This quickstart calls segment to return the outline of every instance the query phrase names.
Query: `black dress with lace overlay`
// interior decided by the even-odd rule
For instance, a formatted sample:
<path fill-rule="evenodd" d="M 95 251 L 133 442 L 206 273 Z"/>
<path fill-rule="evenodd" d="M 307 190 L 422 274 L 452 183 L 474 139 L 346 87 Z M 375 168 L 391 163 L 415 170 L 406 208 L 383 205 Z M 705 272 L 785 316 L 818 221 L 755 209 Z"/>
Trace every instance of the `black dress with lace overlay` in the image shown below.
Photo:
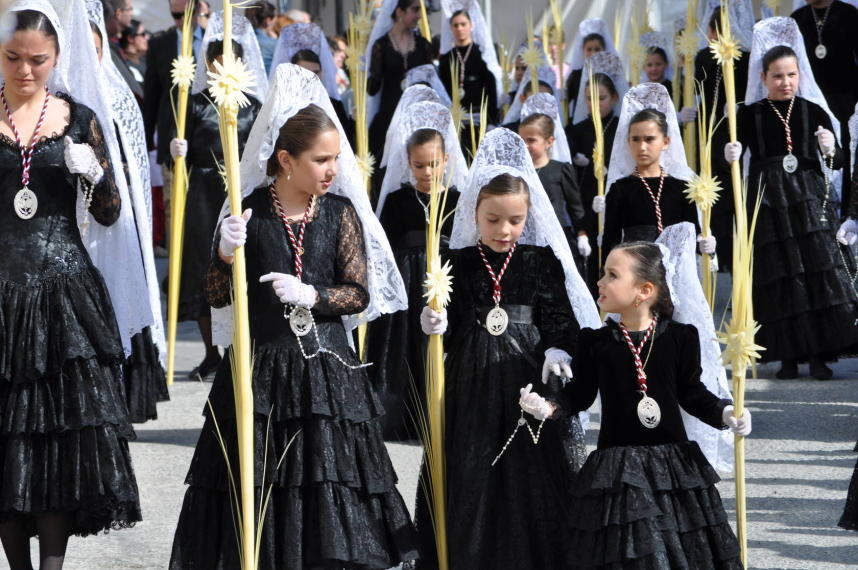
<path fill-rule="evenodd" d="M 540 394 L 555 394 L 559 389 L 559 379 L 553 375 L 547 385 L 540 382 L 545 349 L 553 346 L 571 353 L 578 327 L 568 298 L 562 266 L 549 248 L 525 245 L 517 248 L 502 279 L 502 305 L 508 311 L 511 321 L 506 332 L 494 337 L 483 327 L 487 310 L 493 307 L 491 279 L 475 246 L 451 251 L 453 288 L 447 337 L 445 450 L 447 479 L 447 534 L 450 568 L 458 570 L 513 568 L 517 570 L 563 568 L 563 546 L 568 535 L 559 506 L 575 472 L 581 467 L 585 454 L 580 421 L 546 422 L 537 446 L 525 428 L 521 428 L 496 464 L 492 466 L 520 419 L 519 391 L 530 382 Z M 426 485 L 418 487 L 417 523 L 421 538 L 421 568 L 434 568 L 434 538 L 424 490 Z M 507 254 L 484 249 L 487 259 L 497 274 Z M 529 417 L 534 433 L 539 424 Z"/>
<path fill-rule="evenodd" d="M 412 440 L 420 438 L 419 421 L 421 411 L 426 409 L 425 358 L 428 342 L 420 327 L 420 314 L 426 303 L 424 284 L 426 273 L 426 218 L 428 206 L 428 195 L 421 194 L 411 185 L 407 183 L 387 196 L 380 218 L 408 294 L 408 309 L 380 317 L 369 324 L 367 336 L 367 361 L 374 364 L 369 370 L 369 374 L 384 406 L 385 414 L 382 418 L 385 440 Z M 442 228 L 442 236 L 449 236 L 452 229 L 454 211 L 458 202 L 459 192 L 454 188 L 450 188 L 447 195 L 445 213 L 446 221 Z"/>
<path fill-rule="evenodd" d="M 250 334 L 254 349 L 252 386 L 254 401 L 256 510 L 264 493 L 272 493 L 262 521 L 259 569 L 310 568 L 386 569 L 416 557 L 414 529 L 406 507 L 395 486 L 397 479 L 382 438 L 381 405 L 364 369 L 351 369 L 327 352 L 307 360 L 301 353 L 314 354 L 319 347 L 312 332 L 299 342 L 283 315 L 284 309 L 269 283 L 259 283 L 259 277 L 270 272 L 294 273 L 294 261 L 286 230 L 273 208 L 267 186 L 256 190 L 244 200 L 243 208 L 252 208 L 254 213 L 248 224 L 246 246 Z M 229 476 L 238 481 L 235 416 L 230 357 L 224 358 L 218 371 L 204 412 L 205 420 L 186 479 L 187 489 L 174 540 L 170 568 L 239 568 L 233 498 L 230 494 Z M 320 299 L 312 310 L 320 343 L 353 367 L 360 364 L 349 343 L 342 316 L 361 312 L 368 304 L 367 267 L 360 222 L 349 200 L 331 194 L 320 197 L 304 234 L 303 281 L 314 286 Z M 222 307 L 231 301 L 231 268 L 214 255 L 207 274 L 207 298 L 212 307 Z M 226 448 L 232 472 L 227 468 L 219 437 Z"/>
<path fill-rule="evenodd" d="M 798 160 L 798 168 L 792 175 L 783 169 L 783 157 L 787 154 L 785 128 L 767 99 L 740 108 L 738 116 L 739 139 L 750 153 L 748 210 L 752 211 L 761 188 L 761 202 L 754 240 L 753 296 L 754 316 L 761 326 L 755 341 L 766 349 L 761 355 L 763 360 L 805 360 L 811 357 L 831 358 L 853 352 L 858 344 L 858 327 L 855 322 L 858 311 L 858 299 L 850 285 L 845 262 L 852 256 L 834 240 L 839 220 L 830 202 L 826 202 L 826 191 L 814 133 L 819 125 L 831 131 L 831 119 L 820 106 L 796 96 L 790 122 L 794 154 Z M 786 117 L 789 101 L 773 101 L 782 116 Z M 834 169 L 841 168 L 843 154 L 838 145 L 833 162 Z"/>
<path fill-rule="evenodd" d="M 571 535 L 566 545 L 567 561 L 565 569 L 741 569 L 738 542 L 730 526 L 715 483 L 721 480 L 696 443 L 688 440 L 679 408 L 715 428 L 724 429 L 722 413 L 730 401 L 716 398 L 701 381 L 699 336 L 694 326 L 661 319 L 652 338 L 643 348 L 650 397 L 657 401 L 662 415 L 657 428 L 646 428 L 638 419 L 636 408 L 640 399 L 633 356 L 615 321 L 600 329 L 582 329 L 573 361 L 574 378 L 562 390 L 558 398 L 552 398 L 559 407 L 554 416 L 559 419 L 589 408 L 600 393 L 602 414 L 597 451 L 591 453 L 569 489 L 566 512 Z M 633 340 L 639 347 L 645 332 L 631 332 Z"/>
<path fill-rule="evenodd" d="M 118 218 L 121 205 L 104 144 L 103 133 L 93 111 L 62 94 L 56 94 L 69 105 L 69 125 L 60 133 L 39 139 L 33 152 L 29 187 L 38 197 L 38 210 L 30 220 L 19 219 L 13 208 L 13 198 L 21 187 L 21 149 L 7 137 L 0 134 L 0 239 L 5 247 L 0 259 L 0 510 L 0 522 L 23 522 L 34 536 L 33 516 L 48 513 L 67 513 L 73 534 L 85 535 L 130 526 L 141 519 L 138 491 L 128 446 L 135 433 L 128 420 L 122 376 L 123 347 L 107 287 L 82 242 L 76 218 L 78 177 L 68 171 L 64 157 L 64 136 L 92 147 L 105 173 L 93 189 L 90 211 L 98 224 L 112 225 Z"/>
<path fill-rule="evenodd" d="M 204 297 L 205 276 L 211 252 L 213 235 L 218 223 L 218 217 L 226 197 L 225 182 L 220 170 L 223 163 L 223 152 L 219 130 L 218 110 L 208 90 L 192 96 L 189 101 L 186 129 L 188 148 L 186 160 L 189 176 L 185 210 L 178 320 L 187 321 L 210 316 L 210 308 Z M 239 109 L 237 126 L 239 149 L 241 153 L 261 105 L 258 100 L 249 96 L 250 104 Z"/>

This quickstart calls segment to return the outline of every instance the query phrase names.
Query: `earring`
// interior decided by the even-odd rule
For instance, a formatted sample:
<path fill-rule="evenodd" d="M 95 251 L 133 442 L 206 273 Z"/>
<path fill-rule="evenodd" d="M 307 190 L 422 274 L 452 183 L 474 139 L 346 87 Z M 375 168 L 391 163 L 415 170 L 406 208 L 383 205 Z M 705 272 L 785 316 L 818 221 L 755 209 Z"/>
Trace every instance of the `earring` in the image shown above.
<path fill-rule="evenodd" d="M 290 171 L 291 172 L 287 173 L 286 179 L 287 181 L 291 180 L 292 176 L 292 172 Z"/>
<path fill-rule="evenodd" d="M 639 299 L 637 299 L 634 304 L 634 307 L 637 308 L 640 306 L 641 302 Z"/>

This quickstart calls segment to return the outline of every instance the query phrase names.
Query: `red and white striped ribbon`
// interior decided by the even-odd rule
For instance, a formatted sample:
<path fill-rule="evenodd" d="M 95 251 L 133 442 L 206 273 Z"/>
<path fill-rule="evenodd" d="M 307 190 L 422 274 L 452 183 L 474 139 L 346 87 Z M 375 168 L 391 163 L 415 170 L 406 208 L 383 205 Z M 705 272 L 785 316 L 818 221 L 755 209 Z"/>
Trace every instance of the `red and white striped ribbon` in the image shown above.
<path fill-rule="evenodd" d="M 5 85 L 0 90 L 0 97 L 8 120 L 15 137 L 16 142 L 20 149 L 22 160 L 22 186 L 27 187 L 29 183 L 29 175 L 33 152 L 40 131 L 45 119 L 48 105 L 50 98 L 50 93 L 46 85 L 45 90 L 45 98 L 38 122 L 34 131 L 29 145 L 23 146 L 20 135 L 9 108 L 5 95 Z"/>
<path fill-rule="evenodd" d="M 657 222 L 657 230 L 660 235 L 663 231 L 663 226 L 662 213 L 660 203 L 665 177 L 665 172 L 663 168 L 660 168 L 660 175 L 659 186 L 657 195 L 653 193 L 651 188 L 636 166 L 634 173 L 642 182 L 651 198 L 654 204 Z"/>
<path fill-rule="evenodd" d="M 646 383 L 647 377 L 644 371 L 644 367 L 640 358 L 641 352 L 653 333 L 658 321 L 658 316 L 654 317 L 643 338 L 640 346 L 636 347 L 632 340 L 629 331 L 621 321 L 618 325 L 629 348 L 632 352 L 637 373 L 637 381 L 641 392 L 647 392 L 648 387 Z"/>
<path fill-rule="evenodd" d="M 306 225 L 311 214 L 315 197 L 311 195 L 301 223 L 299 229 L 297 238 L 290 225 L 289 220 L 281 203 L 276 194 L 274 183 L 272 182 L 269 189 L 273 204 L 278 215 L 281 219 L 284 225 L 294 252 L 295 276 L 300 280 L 303 274 L 303 269 L 302 256 L 304 252 L 303 247 L 303 243 Z"/>
<path fill-rule="evenodd" d="M 501 280 L 505 272 L 516 249 L 517 244 L 514 243 L 510 249 L 498 274 L 496 275 L 488 261 L 482 248 L 482 243 L 478 239 L 477 248 L 493 283 L 493 300 L 496 305 L 500 303 L 502 292 Z"/>

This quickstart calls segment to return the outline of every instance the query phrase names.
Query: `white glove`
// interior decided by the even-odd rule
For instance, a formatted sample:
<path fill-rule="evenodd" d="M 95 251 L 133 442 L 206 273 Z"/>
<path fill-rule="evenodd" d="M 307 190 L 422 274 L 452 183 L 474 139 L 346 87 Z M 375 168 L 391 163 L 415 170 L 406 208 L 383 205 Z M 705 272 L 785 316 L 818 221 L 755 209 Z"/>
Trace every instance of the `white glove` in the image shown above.
<path fill-rule="evenodd" d="M 700 235 L 697 239 L 699 250 L 704 254 L 711 255 L 715 254 L 716 250 L 717 242 L 715 237 L 710 235 L 706 237 Z"/>
<path fill-rule="evenodd" d="M 592 252 L 592 248 L 589 242 L 588 236 L 584 235 L 578 235 L 576 242 L 578 251 L 581 256 L 585 257 L 589 257 Z"/>
<path fill-rule="evenodd" d="M 679 123 L 684 124 L 691 123 L 695 121 L 697 117 L 698 112 L 696 107 L 692 107 L 684 107 L 679 111 L 678 115 Z"/>
<path fill-rule="evenodd" d="M 554 412 L 554 406 L 538 394 L 531 391 L 532 389 L 532 384 L 528 384 L 525 388 L 520 389 L 520 397 L 519 404 L 522 410 L 540 421 L 550 418 Z"/>
<path fill-rule="evenodd" d="M 814 134 L 817 137 L 818 145 L 823 156 L 829 156 L 835 151 L 835 138 L 832 132 L 819 125 Z"/>
<path fill-rule="evenodd" d="M 605 212 L 605 196 L 596 196 L 593 198 L 592 207 L 593 211 L 598 214 Z"/>
<path fill-rule="evenodd" d="M 232 215 L 224 219 L 220 228 L 220 241 L 218 250 L 223 257 L 232 257 L 235 249 L 244 245 L 246 241 L 246 225 L 252 214 L 252 210 L 247 208 L 241 216 Z"/>
<path fill-rule="evenodd" d="M 420 317 L 421 328 L 425 335 L 441 335 L 445 333 L 447 329 L 447 313 L 445 308 L 440 312 L 436 312 L 428 306 L 425 306 L 422 311 Z"/>
<path fill-rule="evenodd" d="M 571 368 L 572 357 L 568 353 L 561 349 L 555 348 L 548 348 L 545 352 L 545 358 L 542 371 L 542 383 L 547 384 L 549 378 L 552 373 L 564 379 L 571 379 L 573 375 Z"/>
<path fill-rule="evenodd" d="M 737 419 L 733 416 L 734 406 L 729 405 L 724 408 L 722 415 L 723 422 L 732 430 L 734 434 L 746 437 L 752 432 L 752 422 L 750 410 L 745 409 L 742 417 Z"/>
<path fill-rule="evenodd" d="M 724 156 L 728 163 L 734 162 L 740 159 L 742 154 L 742 146 L 740 142 L 729 142 L 725 144 L 724 151 Z"/>
<path fill-rule="evenodd" d="M 316 289 L 311 285 L 302 283 L 296 276 L 280 273 L 272 272 L 260 277 L 259 283 L 271 282 L 275 294 L 283 304 L 287 304 L 311 308 L 315 305 L 318 299 Z"/>
<path fill-rule="evenodd" d="M 836 238 L 842 245 L 851 246 L 858 240 L 858 221 L 852 218 L 847 218 L 841 225 L 836 234 Z"/>
<path fill-rule="evenodd" d="M 80 144 L 74 143 L 70 137 L 66 136 L 64 140 L 65 145 L 64 152 L 64 157 L 66 165 L 70 173 L 80 175 L 93 185 L 98 183 L 102 178 L 104 173 L 103 169 L 99 163 L 92 147 L 87 144 Z"/>
<path fill-rule="evenodd" d="M 573 164 L 580 167 L 585 167 L 589 165 L 590 161 L 584 154 L 580 153 L 576 153 L 572 160 Z"/>
<path fill-rule="evenodd" d="M 175 138 L 170 141 L 169 149 L 171 157 L 175 160 L 178 157 L 185 157 L 187 154 L 188 144 L 186 139 L 181 139 Z"/>

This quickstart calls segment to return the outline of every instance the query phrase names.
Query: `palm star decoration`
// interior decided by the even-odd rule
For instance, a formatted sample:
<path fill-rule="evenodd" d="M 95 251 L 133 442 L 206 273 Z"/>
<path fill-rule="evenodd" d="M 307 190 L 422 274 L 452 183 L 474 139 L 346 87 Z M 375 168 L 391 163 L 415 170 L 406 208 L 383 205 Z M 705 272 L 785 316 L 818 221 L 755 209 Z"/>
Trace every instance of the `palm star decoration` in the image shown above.
<path fill-rule="evenodd" d="M 362 176 L 366 178 L 370 178 L 373 174 L 375 162 L 375 157 L 369 154 L 365 157 L 355 156 L 358 168 Z"/>
<path fill-rule="evenodd" d="M 754 336 L 760 327 L 753 320 L 749 324 L 743 325 L 737 322 L 732 322 L 723 333 L 718 333 L 718 339 L 721 344 L 726 345 L 722 354 L 722 362 L 727 363 L 733 363 L 735 369 L 737 362 L 740 366 L 748 364 L 752 359 L 760 359 L 760 352 L 766 349 L 754 343 Z"/>
<path fill-rule="evenodd" d="M 707 173 L 694 176 L 687 186 L 684 194 L 702 210 L 710 209 L 718 199 L 719 194 L 722 189 L 717 178 Z"/>
<path fill-rule="evenodd" d="M 230 54 L 224 56 L 223 63 L 214 60 L 215 71 L 208 71 L 209 81 L 209 88 L 217 105 L 226 108 L 236 109 L 247 106 L 250 102 L 244 92 L 252 93 L 254 82 L 253 76 L 241 60 Z"/>
<path fill-rule="evenodd" d="M 351 46 L 351 45 L 346 48 L 346 64 L 349 70 L 353 73 L 359 72 L 362 62 L 362 58 L 363 54 L 358 46 Z"/>
<path fill-rule="evenodd" d="M 424 284 L 426 291 L 425 296 L 430 304 L 436 302 L 438 308 L 443 308 L 449 305 L 452 288 L 451 266 L 449 261 L 445 262 L 442 267 L 440 260 L 436 259 L 432 262 L 430 271 L 427 272 Z"/>
<path fill-rule="evenodd" d="M 677 50 L 679 54 L 686 57 L 695 55 L 698 48 L 698 36 L 693 32 L 688 33 L 688 30 L 683 30 L 677 39 L 676 44 Z"/>
<path fill-rule="evenodd" d="M 173 84 L 178 87 L 190 87 L 195 77 L 195 63 L 193 57 L 179 55 L 172 63 L 171 75 Z"/>
<path fill-rule="evenodd" d="M 729 34 L 719 35 L 718 39 L 709 43 L 709 48 L 713 55 L 719 65 L 723 65 L 727 62 L 736 60 L 741 57 L 741 53 L 739 43 Z"/>
<path fill-rule="evenodd" d="M 524 51 L 521 56 L 522 60 L 528 68 L 538 68 L 543 60 L 543 56 L 540 52 L 536 47 L 530 47 Z"/>

